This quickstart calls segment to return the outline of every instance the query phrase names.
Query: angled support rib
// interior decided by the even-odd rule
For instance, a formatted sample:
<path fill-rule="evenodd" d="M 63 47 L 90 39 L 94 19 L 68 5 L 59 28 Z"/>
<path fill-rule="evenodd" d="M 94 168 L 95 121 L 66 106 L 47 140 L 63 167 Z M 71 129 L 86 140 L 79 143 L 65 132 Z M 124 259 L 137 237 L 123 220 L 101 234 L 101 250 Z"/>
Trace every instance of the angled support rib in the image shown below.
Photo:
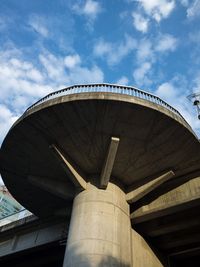
<path fill-rule="evenodd" d="M 53 144 L 50 147 L 59 161 L 64 170 L 67 174 L 77 189 L 78 188 L 80 190 L 85 190 L 87 185 L 87 184 L 84 179 L 78 172 L 70 162 L 66 158 L 57 147 Z"/>
<path fill-rule="evenodd" d="M 75 193 L 75 190 L 67 183 L 62 182 L 55 179 L 55 180 L 44 177 L 34 176 L 29 175 L 28 178 L 29 182 L 34 185 L 52 194 L 64 199 L 68 199 L 73 197 Z"/>
<path fill-rule="evenodd" d="M 140 187 L 126 194 L 126 199 L 128 203 L 132 203 L 137 201 L 139 200 L 158 187 L 163 183 L 170 179 L 175 175 L 173 171 L 171 171 L 173 170 L 169 171 L 157 178 L 152 181 L 151 181 Z"/>
<path fill-rule="evenodd" d="M 101 173 L 100 182 L 100 187 L 104 189 L 106 189 L 107 186 L 110 179 L 110 178 L 114 164 L 117 151 L 120 139 L 116 137 L 111 137 L 110 145 L 109 147 L 107 156 L 105 161 L 104 166 Z"/>

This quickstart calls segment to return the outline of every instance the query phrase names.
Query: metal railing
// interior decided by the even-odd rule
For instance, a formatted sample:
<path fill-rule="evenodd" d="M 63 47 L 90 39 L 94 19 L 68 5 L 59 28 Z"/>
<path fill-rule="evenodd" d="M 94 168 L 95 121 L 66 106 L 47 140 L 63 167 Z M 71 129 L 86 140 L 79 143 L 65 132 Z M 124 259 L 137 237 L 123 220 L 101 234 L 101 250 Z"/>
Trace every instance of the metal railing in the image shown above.
<path fill-rule="evenodd" d="M 123 86 L 119 85 L 102 83 L 103 84 L 76 85 L 70 86 L 66 88 L 51 93 L 41 99 L 29 107 L 25 112 L 25 113 L 33 108 L 38 105 L 44 102 L 57 97 L 68 95 L 81 93 L 102 92 L 106 92 L 119 94 L 128 95 L 142 99 L 161 106 L 169 110 L 178 116 L 182 119 L 187 123 L 180 113 L 175 109 L 157 96 L 154 95 L 145 91 L 143 91 L 137 88 L 129 86 Z"/>

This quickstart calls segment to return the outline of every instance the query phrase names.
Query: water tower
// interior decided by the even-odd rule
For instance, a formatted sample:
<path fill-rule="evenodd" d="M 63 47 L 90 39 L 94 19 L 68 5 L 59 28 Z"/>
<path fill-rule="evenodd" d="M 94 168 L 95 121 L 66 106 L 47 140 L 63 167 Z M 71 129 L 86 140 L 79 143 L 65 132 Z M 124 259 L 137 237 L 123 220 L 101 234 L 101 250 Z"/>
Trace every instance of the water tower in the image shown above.
<path fill-rule="evenodd" d="M 107 84 L 91 84 L 89 85 L 75 85 L 50 94 L 29 107 L 13 126 L 8 133 L 2 145 L 0 153 L 0 168 L 3 179 L 7 187 L 12 194 L 21 204 L 39 217 L 52 216 L 58 216 L 63 213 L 71 218 L 64 263 L 63 267 L 76 266 L 132 266 L 133 253 L 131 249 L 132 238 L 131 229 L 132 212 L 141 205 L 141 199 L 157 188 L 157 193 L 163 194 L 158 187 L 163 184 L 170 188 L 171 181 L 181 181 L 185 175 L 195 176 L 195 171 L 200 169 L 200 148 L 198 139 L 180 113 L 159 98 L 151 94 L 132 87 Z M 86 258 L 89 265 L 84 263 Z"/>

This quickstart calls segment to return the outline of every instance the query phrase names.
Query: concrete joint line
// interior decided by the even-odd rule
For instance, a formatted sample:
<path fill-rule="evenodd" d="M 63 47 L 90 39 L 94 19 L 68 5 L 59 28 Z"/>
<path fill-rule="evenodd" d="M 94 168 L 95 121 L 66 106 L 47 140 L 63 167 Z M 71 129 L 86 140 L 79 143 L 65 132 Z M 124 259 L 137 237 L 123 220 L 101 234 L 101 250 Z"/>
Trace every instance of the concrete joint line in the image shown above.
<path fill-rule="evenodd" d="M 126 216 L 130 217 L 130 216 L 129 212 L 124 211 L 120 206 L 113 204 L 113 202 L 105 201 L 90 200 L 86 200 L 88 201 L 84 201 L 84 203 L 103 203 L 108 204 L 114 206 L 114 208 L 117 208 L 123 212 Z M 79 205 L 80 207 L 81 204 L 74 202 L 74 206 L 78 206 Z"/>
<path fill-rule="evenodd" d="M 72 246 L 78 242 L 87 240 L 102 241 L 104 242 L 113 244 L 117 246 L 120 246 L 120 243 L 114 242 L 113 241 L 100 238 L 95 238 L 97 237 L 91 238 L 92 237 L 88 238 L 81 238 L 77 241 L 74 241 L 74 242 L 70 244 Z M 93 254 L 92 252 L 91 254 Z M 88 253 L 87 254 L 88 256 Z"/>
<path fill-rule="evenodd" d="M 111 137 L 110 143 L 106 159 L 105 158 L 104 166 L 103 166 L 100 178 L 100 188 L 105 189 L 107 188 L 110 178 L 114 164 L 116 156 L 119 143 L 120 139 L 116 137 Z"/>

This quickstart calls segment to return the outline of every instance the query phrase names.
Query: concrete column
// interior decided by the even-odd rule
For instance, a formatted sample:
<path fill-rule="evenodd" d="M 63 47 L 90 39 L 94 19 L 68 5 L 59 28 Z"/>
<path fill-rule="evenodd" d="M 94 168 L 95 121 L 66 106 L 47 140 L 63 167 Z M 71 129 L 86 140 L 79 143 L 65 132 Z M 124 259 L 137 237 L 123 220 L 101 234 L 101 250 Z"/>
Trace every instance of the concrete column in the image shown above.
<path fill-rule="evenodd" d="M 126 197 L 124 193 L 120 188 L 113 184 L 109 183 L 106 190 L 99 189 L 89 184 L 86 190 L 80 193 L 77 196 L 74 201 L 65 256 L 63 267 L 100 267 L 104 266 L 121 267 L 131 267 L 131 227 L 129 213 L 129 206 L 126 201 Z"/>

